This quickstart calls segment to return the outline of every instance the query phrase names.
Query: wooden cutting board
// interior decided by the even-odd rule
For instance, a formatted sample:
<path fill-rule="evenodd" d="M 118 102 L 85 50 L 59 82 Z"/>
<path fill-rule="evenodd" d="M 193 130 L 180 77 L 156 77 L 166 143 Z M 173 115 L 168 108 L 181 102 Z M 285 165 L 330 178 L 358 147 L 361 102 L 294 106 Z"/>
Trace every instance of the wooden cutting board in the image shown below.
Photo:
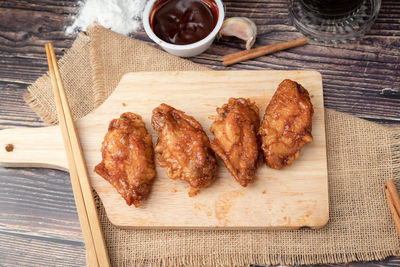
<path fill-rule="evenodd" d="M 131 73 L 125 74 L 114 92 L 98 109 L 76 122 L 92 184 L 102 200 L 110 221 L 117 226 L 127 228 L 200 228 L 253 229 L 274 228 L 297 229 L 302 227 L 321 228 L 327 223 L 329 215 L 328 207 L 328 183 L 322 82 L 321 75 L 314 71 L 209 71 L 205 72 L 153 72 Z M 101 161 L 101 143 L 111 120 L 119 117 L 121 113 L 129 111 L 142 115 L 155 144 L 157 137 L 150 123 L 152 109 L 164 102 L 193 116 L 202 124 L 208 136 L 212 138 L 209 129 L 212 122 L 208 117 L 217 113 L 215 109 L 227 102 L 229 97 L 244 97 L 253 99 L 260 108 L 261 116 L 280 82 L 287 78 L 300 82 L 310 93 L 312 102 L 314 106 L 313 129 L 314 142 L 305 146 L 299 158 L 292 165 L 281 170 L 273 170 L 263 165 L 258 168 L 255 182 L 244 189 L 237 183 L 220 160 L 218 177 L 211 187 L 204 189 L 196 197 L 188 198 L 189 185 L 183 181 L 175 181 L 168 178 L 165 170 L 157 165 L 157 175 L 153 183 L 151 195 L 140 208 L 126 205 L 124 200 L 108 182 L 93 172 L 94 166 Z M 0 162 L 6 166 L 19 167 L 46 167 L 67 170 L 67 163 L 59 127 L 55 126 L 40 128 L 22 128 L 0 130 Z"/>

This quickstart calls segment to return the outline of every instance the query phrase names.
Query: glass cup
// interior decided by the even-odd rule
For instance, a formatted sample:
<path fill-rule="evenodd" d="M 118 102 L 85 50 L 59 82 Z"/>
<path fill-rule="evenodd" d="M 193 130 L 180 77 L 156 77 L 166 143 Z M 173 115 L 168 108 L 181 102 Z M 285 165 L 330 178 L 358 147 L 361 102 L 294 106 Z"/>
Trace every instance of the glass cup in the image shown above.
<path fill-rule="evenodd" d="M 308 37 L 317 41 L 329 43 L 344 43 L 362 36 L 371 28 L 379 12 L 381 4 L 381 0 L 288 0 L 289 8 L 289 15 L 293 23 L 298 30 Z"/>

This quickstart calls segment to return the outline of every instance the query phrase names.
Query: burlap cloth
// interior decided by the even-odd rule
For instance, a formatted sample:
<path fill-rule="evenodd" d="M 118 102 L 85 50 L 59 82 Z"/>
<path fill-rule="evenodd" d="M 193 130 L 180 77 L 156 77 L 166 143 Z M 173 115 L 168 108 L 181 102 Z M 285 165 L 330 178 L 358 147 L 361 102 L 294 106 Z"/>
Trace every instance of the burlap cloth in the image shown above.
<path fill-rule="evenodd" d="M 326 130 L 327 136 L 330 206 L 330 220 L 325 228 L 318 230 L 280 231 L 248 230 L 235 231 L 221 230 L 121 230 L 113 226 L 106 217 L 104 209 L 99 201 L 99 212 L 109 253 L 113 266 L 163 265 L 174 266 L 230 266 L 254 264 L 308 264 L 376 260 L 392 255 L 400 255 L 400 243 L 385 198 L 383 188 L 385 180 L 391 177 L 399 178 L 400 170 L 400 133 L 376 124 L 330 110 L 326 110 Z M 75 117 L 82 117 L 104 101 L 113 90 L 124 73 L 140 71 L 189 70 L 205 70 L 206 68 L 183 59 L 172 56 L 136 40 L 119 35 L 101 27 L 94 26 L 84 35 L 79 36 L 71 48 L 60 61 L 61 71 Z M 31 92 L 25 98 L 28 104 L 49 124 L 56 124 L 56 115 L 49 78 L 47 73 L 27 89 Z"/>

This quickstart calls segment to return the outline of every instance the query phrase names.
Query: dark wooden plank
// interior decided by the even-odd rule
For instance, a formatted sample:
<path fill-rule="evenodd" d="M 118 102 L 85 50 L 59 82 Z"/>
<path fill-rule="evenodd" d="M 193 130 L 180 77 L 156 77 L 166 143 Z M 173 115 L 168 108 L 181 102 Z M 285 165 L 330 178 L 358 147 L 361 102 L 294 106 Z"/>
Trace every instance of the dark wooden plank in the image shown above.
<path fill-rule="evenodd" d="M 377 267 L 388 266 L 386 267 L 393 266 L 399 266 L 400 264 L 400 257 L 388 257 L 387 259 L 380 261 L 363 262 L 344 264 L 336 264 L 316 265 L 299 265 L 302 267 L 344 267 L 342 266 L 351 267 Z M 260 267 L 262 266 L 254 265 L 254 267 Z"/>
<path fill-rule="evenodd" d="M 63 242 L 61 243 L 56 240 L 48 238 L 44 238 L 40 236 L 15 234 L 4 233 L 0 232 L 0 238 L 1 254 L 0 266 L 4 267 L 25 266 L 86 266 L 86 259 L 83 243 L 69 242 L 71 243 Z"/>
<path fill-rule="evenodd" d="M 340 267 L 344 266 L 351 267 L 380 267 L 387 266 L 385 267 L 396 266 L 400 266 L 400 257 L 390 257 L 386 259 L 381 261 L 362 262 L 345 264 L 339 264 L 319 265 L 306 265 L 309 267 Z"/>
<path fill-rule="evenodd" d="M 2 81 L 0 79 L 0 97 L 3 101 L 0 101 L 0 129 L 22 126 L 44 126 L 44 124 L 41 120 L 29 107 L 25 102 L 23 98 L 23 94 L 27 92 L 26 89 L 27 83 L 21 83 Z"/>
<path fill-rule="evenodd" d="M 30 4 L 21 1 L 20 4 L 25 4 L 25 9 L 17 5 L 12 8 L 7 6 L 13 1 L 6 1 L 0 4 L 1 11 L 0 22 L 0 48 L 3 53 L 11 53 L 15 56 L 23 55 L 25 57 L 44 55 L 43 47 L 46 42 L 53 41 L 57 52 L 59 52 L 58 47 L 70 47 L 75 36 L 66 36 L 64 32 L 65 25 L 71 23 L 72 19 L 70 15 L 77 13 L 77 7 L 61 6 L 54 10 L 50 9 L 52 5 L 42 5 L 44 10 L 34 10 L 28 9 L 32 6 L 38 8 L 36 4 Z M 64 12 L 57 12 L 58 9 Z"/>
<path fill-rule="evenodd" d="M 24 84 L 24 89 L 32 83 L 39 77 L 44 74 L 47 70 L 48 67 L 43 54 L 41 57 L 3 56 L 0 57 L 0 73 L 2 73 L 1 82 L 18 82 Z"/>
<path fill-rule="evenodd" d="M 83 266 L 85 262 L 85 252 L 71 186 L 68 173 L 52 170 L 23 168 L 25 169 L 0 168 L 0 248 L 0 266 L 57 266 Z"/>
<path fill-rule="evenodd" d="M 25 168 L 21 169 L 1 168 L 0 173 L 5 176 L 0 182 L 0 193 L 1 215 L 0 220 L 1 224 L 24 224 L 24 219 L 19 216 L 18 212 L 34 212 L 40 218 L 47 221 L 44 225 L 57 225 L 62 221 L 67 223 L 70 219 L 73 227 L 69 230 L 79 232 L 79 224 L 76 224 L 76 218 L 75 204 L 73 198 L 71 200 L 72 190 L 68 174 L 53 170 L 35 169 Z M 50 211 L 57 215 L 53 218 L 45 218 Z"/>

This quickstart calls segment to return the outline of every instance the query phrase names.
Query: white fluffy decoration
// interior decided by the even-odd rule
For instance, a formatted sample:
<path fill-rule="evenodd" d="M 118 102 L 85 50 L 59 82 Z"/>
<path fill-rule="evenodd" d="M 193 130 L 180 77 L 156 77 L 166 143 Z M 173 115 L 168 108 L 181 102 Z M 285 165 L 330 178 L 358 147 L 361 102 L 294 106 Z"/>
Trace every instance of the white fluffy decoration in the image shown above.
<path fill-rule="evenodd" d="M 85 1 L 80 1 L 80 11 L 77 17 L 74 18 L 74 23 L 70 26 L 66 28 L 66 34 L 70 34 L 79 30 L 85 30 L 91 24 L 96 21 L 103 26 L 112 30 L 118 33 L 126 35 L 130 33 L 138 30 L 141 24 L 141 19 L 143 10 L 147 1 L 145 0 L 87 0 Z"/>

